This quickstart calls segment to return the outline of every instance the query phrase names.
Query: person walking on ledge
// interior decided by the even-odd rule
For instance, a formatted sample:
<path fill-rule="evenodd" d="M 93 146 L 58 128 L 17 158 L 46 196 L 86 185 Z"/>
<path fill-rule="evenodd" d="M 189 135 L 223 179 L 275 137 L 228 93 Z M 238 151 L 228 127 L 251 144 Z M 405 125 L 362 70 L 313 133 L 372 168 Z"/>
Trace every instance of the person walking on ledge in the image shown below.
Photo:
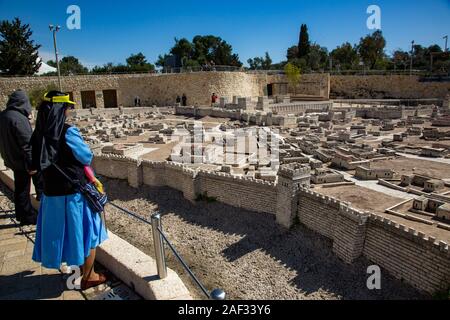
<path fill-rule="evenodd" d="M 28 97 L 25 92 L 21 90 L 16 90 L 9 98 L 5 111 L 0 113 L 0 152 L 6 166 L 12 170 L 14 174 L 14 198 L 16 218 L 21 225 L 36 225 L 37 212 L 32 206 L 30 197 L 31 179 L 35 186 L 37 200 L 39 201 L 42 193 L 42 184 L 40 174 L 35 171 L 32 167 L 32 153 L 30 140 L 32 135 L 32 129 L 29 118 L 32 112 L 32 108 Z"/>
<path fill-rule="evenodd" d="M 87 182 L 83 167 L 90 165 L 93 158 L 93 154 L 89 147 L 84 141 L 78 129 L 65 123 L 70 109 L 74 108 L 74 103 L 69 100 L 69 95 L 58 91 L 51 91 L 44 96 L 44 101 L 39 107 L 35 130 L 32 137 L 33 157 L 33 164 L 38 170 L 42 171 L 44 188 L 39 211 L 33 255 L 33 260 L 40 263 L 46 268 L 57 269 L 65 262 L 69 266 L 81 266 L 83 277 L 81 283 L 81 291 L 105 282 L 107 277 L 94 271 L 94 264 L 97 246 L 107 239 L 107 233 L 100 214 L 92 212 L 83 194 L 78 192 L 58 168 L 73 180 L 78 180 L 82 185 Z"/>

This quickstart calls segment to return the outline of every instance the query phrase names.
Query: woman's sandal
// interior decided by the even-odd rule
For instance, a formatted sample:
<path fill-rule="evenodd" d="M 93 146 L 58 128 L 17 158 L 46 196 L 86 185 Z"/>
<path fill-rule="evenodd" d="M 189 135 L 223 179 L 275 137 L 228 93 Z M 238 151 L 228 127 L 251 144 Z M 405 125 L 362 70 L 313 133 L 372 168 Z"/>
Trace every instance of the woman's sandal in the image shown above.
<path fill-rule="evenodd" d="M 108 280 L 107 279 L 105 275 L 101 273 L 98 273 L 99 277 L 99 280 L 85 280 L 83 279 L 82 278 L 80 287 L 81 291 L 83 291 L 93 287 L 95 287 L 104 283 Z"/>

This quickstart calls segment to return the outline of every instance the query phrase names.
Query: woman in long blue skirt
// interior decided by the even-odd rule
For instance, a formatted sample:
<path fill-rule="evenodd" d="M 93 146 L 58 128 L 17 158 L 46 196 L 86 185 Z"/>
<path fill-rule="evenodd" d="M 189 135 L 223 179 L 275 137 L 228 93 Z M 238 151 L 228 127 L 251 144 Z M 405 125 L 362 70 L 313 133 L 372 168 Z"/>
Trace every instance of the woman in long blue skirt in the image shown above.
<path fill-rule="evenodd" d="M 70 266 L 81 266 L 83 277 L 81 283 L 82 290 L 104 283 L 107 277 L 94 271 L 94 266 L 96 247 L 107 239 L 107 233 L 100 214 L 92 212 L 83 195 L 74 188 L 73 181 L 78 180 L 81 184 L 87 183 L 87 179 L 84 172 L 84 166 L 89 166 L 92 160 L 93 155 L 88 145 L 84 141 L 78 129 L 65 123 L 69 110 L 73 108 L 74 103 L 69 100 L 69 96 L 61 92 L 51 91 L 45 95 L 44 101 L 39 108 L 35 130 L 32 137 L 33 157 L 33 166 L 43 174 L 44 190 L 40 205 L 33 256 L 33 260 L 41 263 L 45 268 L 59 269 L 62 263 L 66 263 Z M 57 168 L 57 167 L 73 180 L 69 181 Z"/>

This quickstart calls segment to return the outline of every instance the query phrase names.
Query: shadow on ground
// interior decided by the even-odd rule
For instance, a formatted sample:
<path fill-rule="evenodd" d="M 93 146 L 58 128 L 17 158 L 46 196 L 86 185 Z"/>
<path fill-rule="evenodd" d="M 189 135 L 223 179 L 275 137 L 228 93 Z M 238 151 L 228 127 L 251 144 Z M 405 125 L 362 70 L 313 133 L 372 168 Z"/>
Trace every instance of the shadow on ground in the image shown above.
<path fill-rule="evenodd" d="M 155 188 L 146 186 L 136 189 L 129 187 L 126 181 L 102 178 L 110 200 L 118 202 L 126 208 L 135 211 L 149 220 L 152 209 L 156 206 L 162 217 L 164 226 L 164 215 L 173 214 L 190 224 L 203 228 L 217 231 L 225 235 L 239 235 L 241 240 L 226 247 L 221 253 L 228 262 L 236 262 L 246 255 L 256 250 L 262 250 L 277 261 L 296 272 L 297 276 L 291 280 L 290 284 L 307 295 L 320 290 L 333 293 L 344 299 L 405 299 L 428 298 L 428 296 L 390 276 L 386 271 L 382 271 L 382 290 L 368 290 L 366 286 L 368 275 L 366 271 L 371 262 L 363 258 L 350 265 L 343 263 L 332 253 L 332 241 L 309 230 L 301 225 L 297 225 L 291 231 L 286 231 L 276 224 L 274 215 L 249 211 L 233 207 L 216 202 L 212 203 L 199 202 L 193 204 L 183 198 L 182 194 L 174 189 L 166 188 Z M 188 262 L 194 266 L 199 263 L 196 259 L 192 258 Z M 210 239 L 197 239 L 199 244 Z"/>

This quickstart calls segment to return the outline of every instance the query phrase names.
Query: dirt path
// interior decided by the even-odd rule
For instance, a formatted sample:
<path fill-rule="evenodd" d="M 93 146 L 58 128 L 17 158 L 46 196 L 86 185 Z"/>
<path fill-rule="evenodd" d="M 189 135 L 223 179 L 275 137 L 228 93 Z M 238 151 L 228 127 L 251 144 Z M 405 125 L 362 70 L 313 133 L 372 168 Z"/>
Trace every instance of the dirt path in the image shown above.
<path fill-rule="evenodd" d="M 157 210 L 162 214 L 163 228 L 167 235 L 195 273 L 208 289 L 223 288 L 230 299 L 411 299 L 423 297 L 418 292 L 383 273 L 382 290 L 376 292 L 366 289 L 366 269 L 370 263 L 362 259 L 350 266 L 339 261 L 333 253 L 331 241 L 299 226 L 289 232 L 285 232 L 277 226 L 273 215 L 250 212 L 218 203 L 198 203 L 194 205 L 184 199 L 181 193 L 169 188 L 153 188 L 145 186 L 138 190 L 129 187 L 125 181 L 114 180 L 103 178 L 111 200 L 117 204 L 142 214 L 145 218 L 149 218 L 151 213 Z M 109 205 L 107 212 L 109 229 L 152 256 L 153 252 L 150 228 L 132 218 L 125 216 Z M 172 256 L 168 254 L 169 267 L 177 271 L 191 292 L 196 292 L 199 299 L 203 297 Z"/>

